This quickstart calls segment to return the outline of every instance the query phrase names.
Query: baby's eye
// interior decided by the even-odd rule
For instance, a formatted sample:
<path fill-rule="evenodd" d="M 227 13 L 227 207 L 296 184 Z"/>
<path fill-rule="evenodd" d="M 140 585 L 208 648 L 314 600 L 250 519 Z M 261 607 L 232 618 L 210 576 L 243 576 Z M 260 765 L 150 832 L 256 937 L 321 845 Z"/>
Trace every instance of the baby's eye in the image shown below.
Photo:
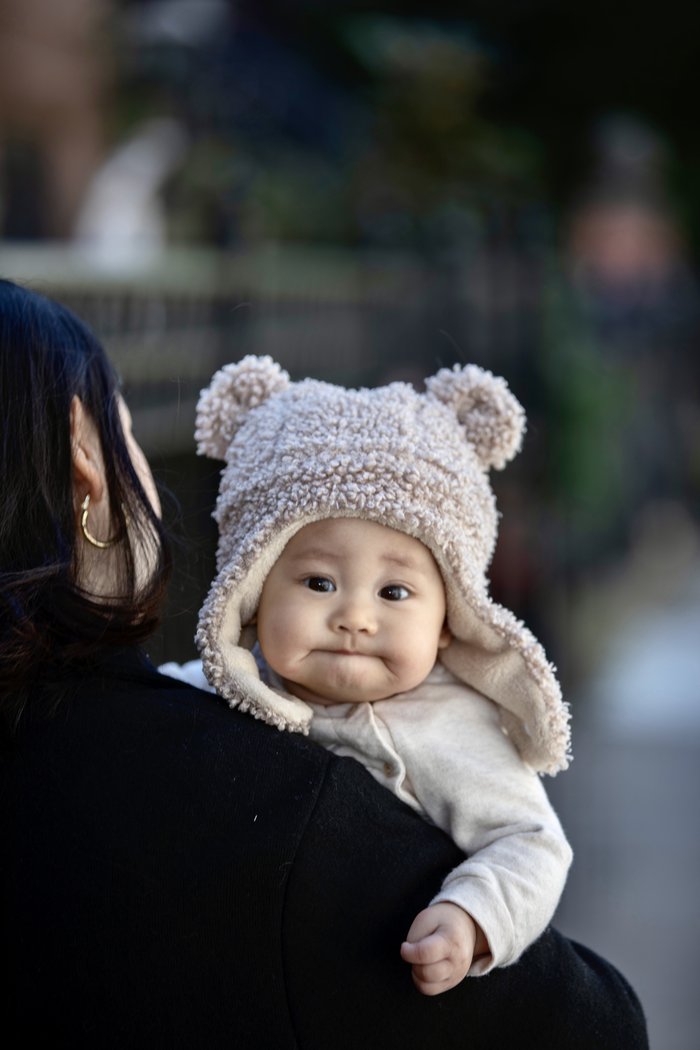
<path fill-rule="evenodd" d="M 311 576 L 304 579 L 304 585 L 313 591 L 321 593 L 329 593 L 335 591 L 335 586 L 331 579 L 321 576 Z"/>
<path fill-rule="evenodd" d="M 404 600 L 410 596 L 410 591 L 405 586 L 393 584 L 382 588 L 379 593 L 381 598 L 390 601 L 400 601 Z"/>

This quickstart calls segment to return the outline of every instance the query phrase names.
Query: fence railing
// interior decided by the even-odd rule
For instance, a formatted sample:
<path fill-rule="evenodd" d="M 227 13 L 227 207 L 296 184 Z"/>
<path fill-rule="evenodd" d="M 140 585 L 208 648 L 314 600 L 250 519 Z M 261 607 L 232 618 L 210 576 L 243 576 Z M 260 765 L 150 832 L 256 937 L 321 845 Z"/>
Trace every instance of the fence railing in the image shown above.
<path fill-rule="evenodd" d="M 50 294 L 75 310 L 99 335 L 124 380 L 141 441 L 149 454 L 177 453 L 191 449 L 195 402 L 199 392 L 217 368 L 248 353 L 270 354 L 296 378 L 309 375 L 353 385 L 382 382 L 392 377 L 420 378 L 440 364 L 469 359 L 497 366 L 503 357 L 521 353 L 533 310 L 533 270 L 511 259 L 471 259 L 447 265 L 407 255 L 270 244 L 239 252 L 197 248 L 170 248 L 161 255 L 110 268 L 81 248 L 65 244 L 32 244 L 0 242 L 0 274 Z"/>

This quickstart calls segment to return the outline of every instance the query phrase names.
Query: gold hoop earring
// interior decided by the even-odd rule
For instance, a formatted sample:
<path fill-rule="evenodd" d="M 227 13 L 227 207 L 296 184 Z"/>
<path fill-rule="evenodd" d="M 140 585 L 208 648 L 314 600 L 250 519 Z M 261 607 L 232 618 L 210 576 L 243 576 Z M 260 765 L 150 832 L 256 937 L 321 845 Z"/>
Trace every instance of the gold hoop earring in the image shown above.
<path fill-rule="evenodd" d="M 117 542 L 118 537 L 113 537 L 105 541 L 101 541 L 95 538 L 90 532 L 87 525 L 88 519 L 90 499 L 90 495 L 87 494 L 81 506 L 82 511 L 81 520 L 81 528 L 86 541 L 93 546 L 99 549 L 107 549 L 112 547 Z"/>

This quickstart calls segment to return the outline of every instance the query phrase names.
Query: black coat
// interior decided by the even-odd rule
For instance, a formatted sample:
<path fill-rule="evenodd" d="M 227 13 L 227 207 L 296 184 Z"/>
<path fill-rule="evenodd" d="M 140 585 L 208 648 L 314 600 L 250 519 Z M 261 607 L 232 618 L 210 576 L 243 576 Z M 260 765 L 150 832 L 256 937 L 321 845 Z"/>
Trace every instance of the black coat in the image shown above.
<path fill-rule="evenodd" d="M 610 965 L 549 930 L 517 964 L 431 999 L 417 993 L 398 949 L 413 918 L 427 903 L 459 856 L 451 841 L 384 790 L 353 760 L 336 758 L 306 739 L 270 728 L 211 696 L 158 674 L 141 654 L 127 649 L 71 681 L 56 714 L 45 714 L 37 697 L 13 747 L 2 755 L 0 790 L 1 939 L 6 966 L 1 1045 L 89 1048 L 316 1050 L 541 1048 L 639 1050 L 647 1046 L 642 1010 L 627 984 Z"/>

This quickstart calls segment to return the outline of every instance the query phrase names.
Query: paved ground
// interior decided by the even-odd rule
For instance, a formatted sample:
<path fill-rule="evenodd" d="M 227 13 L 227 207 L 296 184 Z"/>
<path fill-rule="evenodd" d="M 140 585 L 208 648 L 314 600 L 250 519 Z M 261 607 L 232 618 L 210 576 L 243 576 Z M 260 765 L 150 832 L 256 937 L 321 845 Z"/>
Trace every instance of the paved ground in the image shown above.
<path fill-rule="evenodd" d="M 630 616 L 611 647 L 609 659 L 576 705 L 583 713 L 574 728 L 575 758 L 571 770 L 546 784 L 575 848 L 575 863 L 556 921 L 562 931 L 596 949 L 619 967 L 636 989 L 647 1012 L 652 1050 L 698 1050 L 700 1046 L 700 992 L 697 973 L 700 966 L 700 624 L 700 574 L 690 574 L 674 601 L 653 615 Z"/>
<path fill-rule="evenodd" d="M 696 1050 L 700 1045 L 700 996 L 697 973 L 700 956 L 700 841 L 697 810 L 700 803 L 700 740 L 655 741 L 618 741 L 578 733 L 576 765 L 549 790 L 574 845 L 576 860 L 556 921 L 562 931 L 592 947 L 616 964 L 633 984 L 645 1007 L 653 1050 Z"/>

